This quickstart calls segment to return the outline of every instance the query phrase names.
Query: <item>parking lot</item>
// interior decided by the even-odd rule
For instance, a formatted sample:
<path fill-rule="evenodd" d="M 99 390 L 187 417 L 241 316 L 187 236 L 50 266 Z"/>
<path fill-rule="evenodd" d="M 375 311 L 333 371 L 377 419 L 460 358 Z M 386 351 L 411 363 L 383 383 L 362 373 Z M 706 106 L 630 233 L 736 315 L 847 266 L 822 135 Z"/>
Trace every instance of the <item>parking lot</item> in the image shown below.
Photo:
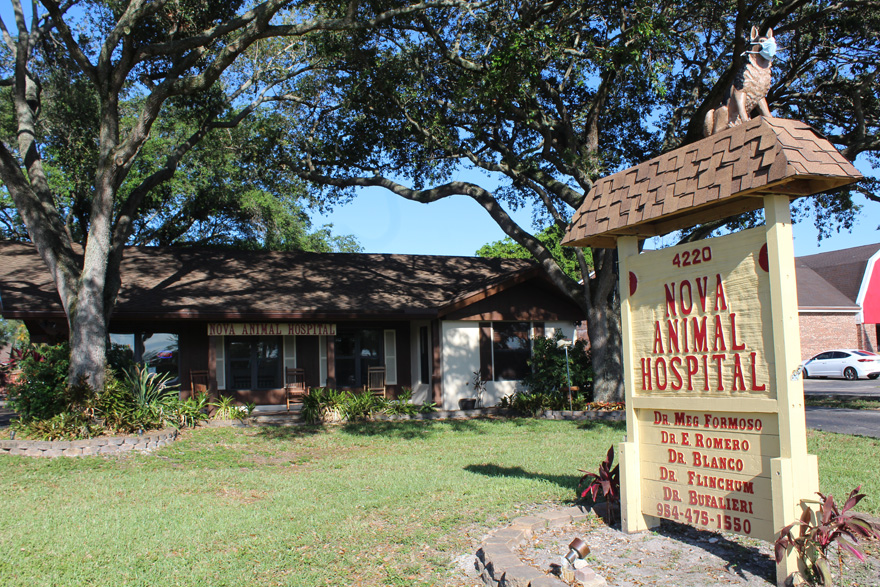
<path fill-rule="evenodd" d="M 849 381 L 842 379 L 817 379 L 808 379 L 804 381 L 804 389 L 805 395 L 851 395 L 861 397 L 866 397 L 876 396 L 880 400 L 880 379 L 871 380 L 863 379 L 853 381 Z"/>

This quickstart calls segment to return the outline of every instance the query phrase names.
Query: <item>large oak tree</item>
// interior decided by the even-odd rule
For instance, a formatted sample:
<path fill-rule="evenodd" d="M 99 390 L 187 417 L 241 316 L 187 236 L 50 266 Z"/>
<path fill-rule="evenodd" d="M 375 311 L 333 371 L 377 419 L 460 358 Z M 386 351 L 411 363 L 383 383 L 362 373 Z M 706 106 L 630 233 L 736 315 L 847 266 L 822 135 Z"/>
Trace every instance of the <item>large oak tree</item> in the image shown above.
<path fill-rule="evenodd" d="M 162 210 L 173 190 L 162 191 L 193 149 L 213 133 L 234 127 L 267 104 L 281 99 L 305 107 L 311 93 L 310 80 L 323 66 L 323 59 L 311 39 L 316 33 L 332 31 L 342 43 L 349 32 L 367 29 L 431 8 L 462 5 L 458 0 L 429 0 L 422 2 L 307 2 L 291 0 L 266 0 L 250 4 L 237 0 L 40 0 L 27 15 L 19 0 L 12 0 L 14 23 L 2 23 L 4 85 L 12 89 L 15 142 L 0 143 L 0 178 L 15 204 L 29 236 L 50 271 L 69 321 L 71 353 L 70 380 L 84 380 L 97 389 L 103 384 L 107 327 L 120 286 L 119 269 L 125 246 L 143 218 L 145 208 Z M 43 115 L 60 106 L 92 120 L 70 120 L 71 128 L 94 128 L 81 136 L 73 132 L 66 138 L 84 142 L 74 154 L 90 153 L 80 161 L 66 161 L 67 169 L 91 170 L 86 175 L 74 174 L 61 183 L 43 159 L 52 150 L 63 156 L 66 146 L 48 144 L 41 124 Z M 186 110 L 190 115 L 187 133 L 175 133 L 162 126 L 173 108 Z M 68 75 L 72 85 L 66 98 L 44 103 L 44 91 L 59 87 L 58 76 Z M 93 100 L 89 107 L 81 108 L 71 102 L 76 99 Z M 71 201 L 71 190 L 81 195 Z"/>
<path fill-rule="evenodd" d="M 380 186 L 410 200 L 427 203 L 455 195 L 468 197 L 490 215 L 511 239 L 529 251 L 559 287 L 580 304 L 585 313 L 592 344 L 596 399 L 619 399 L 623 396 L 614 250 L 593 249 L 591 264 L 580 254 L 580 281 L 565 274 L 549 248 L 510 216 L 507 210 L 530 204 L 541 220 L 564 227 L 597 178 L 699 138 L 704 113 L 717 102 L 739 66 L 751 27 L 772 28 L 781 47 L 768 100 L 778 115 L 803 119 L 820 129 L 852 159 L 862 154 L 877 154 L 880 131 L 877 72 L 880 65 L 880 5 L 874 1 L 825 2 L 816 0 L 683 2 L 679 0 L 623 1 L 511 0 L 468 11 L 438 9 L 396 20 L 395 29 L 363 31 L 357 44 L 341 46 L 328 37 L 323 48 L 335 59 L 323 79 L 323 107 L 314 110 L 308 124 L 299 125 L 290 157 L 305 169 L 302 176 L 344 198 L 360 186 Z M 847 226 L 856 212 L 848 193 L 837 193 L 810 205 L 824 228 L 830 220 Z M 857 187 L 876 201 L 873 185 Z M 715 224 L 697 232 L 704 235 L 720 226 Z M 755 217 L 730 222 L 757 222 Z"/>

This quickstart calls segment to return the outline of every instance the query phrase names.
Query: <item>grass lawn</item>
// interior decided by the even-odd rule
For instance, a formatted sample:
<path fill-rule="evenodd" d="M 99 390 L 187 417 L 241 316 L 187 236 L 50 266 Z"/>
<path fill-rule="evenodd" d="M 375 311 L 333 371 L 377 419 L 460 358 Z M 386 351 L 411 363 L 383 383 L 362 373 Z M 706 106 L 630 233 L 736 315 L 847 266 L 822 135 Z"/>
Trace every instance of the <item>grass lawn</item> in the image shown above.
<path fill-rule="evenodd" d="M 832 408 L 855 409 L 876 410 L 880 410 L 880 401 L 875 400 L 855 399 L 843 399 L 831 396 L 813 397 L 807 396 L 805 399 L 805 406 Z"/>
<path fill-rule="evenodd" d="M 609 446 L 623 440 L 624 424 L 518 420 L 376 423 L 329 429 L 205 429 L 185 433 L 181 441 L 153 454 L 122 457 L 42 460 L 13 457 L 0 458 L 0 586 L 103 586 L 440 585 L 450 576 L 454 558 L 471 551 L 474 539 L 538 504 L 557 505 L 572 501 L 579 468 L 595 469 Z M 880 515 L 880 471 L 876 464 L 880 441 L 810 432 L 810 451 L 819 454 L 823 490 L 842 497 L 859 482 L 869 495 L 862 510 Z"/>

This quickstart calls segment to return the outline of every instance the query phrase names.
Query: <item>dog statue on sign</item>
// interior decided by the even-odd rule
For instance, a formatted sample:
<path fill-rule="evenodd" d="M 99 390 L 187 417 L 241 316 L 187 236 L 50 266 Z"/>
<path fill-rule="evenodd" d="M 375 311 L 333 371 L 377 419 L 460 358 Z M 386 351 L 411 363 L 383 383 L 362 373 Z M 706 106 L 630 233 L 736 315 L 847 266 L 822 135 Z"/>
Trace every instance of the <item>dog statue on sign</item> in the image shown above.
<path fill-rule="evenodd" d="M 769 29 L 766 36 L 760 36 L 757 27 L 752 26 L 750 38 L 751 49 L 741 54 L 746 58 L 744 64 L 737 73 L 731 86 L 724 95 L 720 106 L 707 112 L 704 123 L 704 135 L 708 136 L 751 119 L 750 114 L 756 107 L 764 117 L 772 117 L 765 97 L 771 85 L 771 66 L 777 48 L 772 29 Z"/>

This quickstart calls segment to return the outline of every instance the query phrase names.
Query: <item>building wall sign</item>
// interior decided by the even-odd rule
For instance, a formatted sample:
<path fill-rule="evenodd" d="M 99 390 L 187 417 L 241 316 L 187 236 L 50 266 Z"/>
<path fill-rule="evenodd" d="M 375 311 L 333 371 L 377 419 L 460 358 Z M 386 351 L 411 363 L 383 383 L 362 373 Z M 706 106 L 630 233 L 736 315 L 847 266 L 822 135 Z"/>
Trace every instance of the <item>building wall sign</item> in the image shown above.
<path fill-rule="evenodd" d="M 778 428 L 775 414 L 752 410 L 753 399 L 766 400 L 776 397 L 770 371 L 773 360 L 772 332 L 763 326 L 771 323 L 765 235 L 761 228 L 722 237 L 645 253 L 628 262 L 629 308 L 631 319 L 631 364 L 634 369 L 633 398 L 676 398 L 679 406 L 635 408 L 641 463 L 641 513 L 714 530 L 725 530 L 766 539 L 774 535 L 771 493 L 771 459 L 780 456 Z M 743 410 L 734 412 L 712 408 L 713 399 L 734 400 Z M 700 400 L 708 409 L 688 409 L 688 400 Z"/>
<path fill-rule="evenodd" d="M 208 336 L 316 336 L 320 335 L 327 336 L 332 336 L 336 334 L 336 325 L 324 323 L 208 323 Z"/>

